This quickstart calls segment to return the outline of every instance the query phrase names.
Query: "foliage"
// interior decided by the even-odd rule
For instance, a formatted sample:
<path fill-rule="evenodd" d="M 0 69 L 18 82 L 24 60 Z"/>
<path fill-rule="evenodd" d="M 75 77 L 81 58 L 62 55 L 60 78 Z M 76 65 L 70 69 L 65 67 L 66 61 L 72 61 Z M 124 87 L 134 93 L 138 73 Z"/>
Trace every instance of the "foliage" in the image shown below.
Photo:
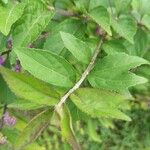
<path fill-rule="evenodd" d="M 134 126 L 137 120 L 134 120 L 138 109 L 148 109 L 150 94 L 150 17 L 149 7 L 150 1 L 146 0 L 70 0 L 0 0 L 0 111 L 1 115 L 0 120 L 0 149 L 29 150 L 33 148 L 37 150 L 52 149 L 73 149 L 77 150 L 84 149 L 133 149 L 148 148 L 150 144 L 127 145 L 131 135 L 125 133 L 135 129 L 135 132 L 139 132 L 140 125 Z M 118 132 L 125 138 L 121 146 L 120 136 L 116 135 Z M 133 132 L 134 138 L 139 138 Z M 122 127 L 122 132 L 120 133 L 119 127 Z M 146 133 L 143 134 L 149 139 Z M 138 111 L 143 115 L 144 112 Z M 52 142 L 55 145 L 51 146 Z M 12 117 L 8 116 L 9 113 Z M 147 125 L 147 119 L 145 119 Z"/>

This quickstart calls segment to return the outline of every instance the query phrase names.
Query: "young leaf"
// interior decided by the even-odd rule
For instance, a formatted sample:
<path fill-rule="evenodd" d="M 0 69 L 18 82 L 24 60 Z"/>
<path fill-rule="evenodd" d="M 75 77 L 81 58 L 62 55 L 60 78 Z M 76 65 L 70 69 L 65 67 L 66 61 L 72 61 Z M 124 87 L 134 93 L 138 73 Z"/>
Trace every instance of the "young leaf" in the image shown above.
<path fill-rule="evenodd" d="M 20 73 L 18 73 L 11 71 L 8 69 L 1 67 L 0 68 L 0 72 L 10 88 L 16 95 L 24 99 L 27 99 L 34 103 L 45 105 L 54 105 L 58 102 L 59 96 L 59 94 L 54 90 L 47 85 L 41 81 L 31 76 Z"/>
<path fill-rule="evenodd" d="M 127 88 L 135 85 L 140 84 L 147 82 L 146 78 L 140 77 L 128 71 L 131 69 L 143 64 L 147 64 L 150 63 L 142 58 L 135 56 L 130 56 L 124 53 L 117 53 L 119 54 L 109 55 L 107 56 L 97 62 L 93 70 L 89 76 L 88 79 L 90 83 L 93 87 L 108 89 L 118 91 L 123 91 L 129 89 Z"/>
<path fill-rule="evenodd" d="M 62 87 L 71 87 L 75 81 L 76 79 L 76 75 L 73 67 L 63 58 L 50 52 L 42 50 L 25 48 L 17 48 L 19 49 L 15 49 L 15 51 L 24 69 L 25 69 L 31 73 L 31 74 L 40 79 L 51 84 Z"/>
<path fill-rule="evenodd" d="M 0 30 L 6 37 L 9 34 L 11 27 L 22 15 L 24 10 L 25 4 L 23 3 L 18 3 L 18 4 L 11 1 L 7 4 L 9 5 L 3 6 L 5 5 L 0 4 Z"/>
<path fill-rule="evenodd" d="M 123 37 L 131 43 L 133 44 L 134 42 L 133 38 L 136 33 L 137 27 L 135 21 L 133 20 L 134 19 L 128 16 L 121 16 L 120 18 L 116 19 L 112 18 L 112 26 L 115 31 L 121 36 Z"/>
<path fill-rule="evenodd" d="M 72 35 L 68 33 L 62 32 L 60 32 L 61 36 L 61 37 L 66 48 L 73 54 L 75 58 L 81 62 L 82 62 L 86 64 L 88 64 L 90 60 L 91 55 L 91 51 L 89 47 L 85 44 L 87 43 L 85 43 Z"/>
<path fill-rule="evenodd" d="M 107 54 L 112 55 L 110 54 L 115 54 L 120 52 L 124 52 L 127 53 L 127 51 L 125 47 L 121 42 L 122 41 L 116 40 L 109 40 L 111 41 L 107 41 L 103 43 L 102 47 Z"/>
<path fill-rule="evenodd" d="M 40 1 L 31 0 L 27 0 L 26 3 L 27 3 L 25 9 L 24 14 L 21 18 L 16 24 L 15 28 L 13 32 L 13 39 L 14 47 L 21 46 L 28 46 L 29 43 L 32 42 L 37 39 L 39 34 L 45 29 L 51 19 L 54 15 L 54 13 L 47 10 L 47 9 L 44 4 Z"/>
<path fill-rule="evenodd" d="M 80 147 L 77 142 L 75 137 L 72 125 L 72 119 L 69 111 L 67 107 L 64 107 L 59 110 L 60 119 L 61 119 L 60 123 L 62 136 L 64 137 L 73 148 L 75 150 L 80 150 Z"/>
<path fill-rule="evenodd" d="M 73 34 L 74 35 L 80 34 L 84 31 L 85 25 L 81 22 L 78 20 L 69 18 L 69 19 L 64 20 L 64 21 L 59 24 L 55 26 L 53 26 L 52 30 L 51 28 L 51 33 L 46 40 L 46 42 L 44 44 L 44 49 L 50 50 L 51 51 L 57 54 L 60 54 L 64 48 L 64 45 L 59 32 L 61 31 Z"/>
<path fill-rule="evenodd" d="M 23 130 L 18 138 L 14 144 L 15 150 L 19 150 L 24 148 L 29 144 L 36 140 L 43 130 L 49 125 L 51 118 L 52 114 L 52 110 L 46 110 L 42 112 L 33 118 Z"/>
<path fill-rule="evenodd" d="M 99 117 L 113 118 L 125 120 L 129 121 L 132 120 L 118 109 L 123 107 L 120 107 L 125 103 L 124 101 L 124 97 L 116 93 L 111 92 L 103 90 L 98 89 L 86 88 L 79 88 L 75 93 L 70 96 L 71 99 L 79 109 L 88 114 L 92 117 L 96 117 L 101 118 Z"/>
<path fill-rule="evenodd" d="M 97 23 L 110 35 L 112 35 L 110 27 L 110 21 L 109 12 L 108 14 L 107 9 L 101 6 L 99 6 L 93 9 L 89 12 L 90 17 Z"/>

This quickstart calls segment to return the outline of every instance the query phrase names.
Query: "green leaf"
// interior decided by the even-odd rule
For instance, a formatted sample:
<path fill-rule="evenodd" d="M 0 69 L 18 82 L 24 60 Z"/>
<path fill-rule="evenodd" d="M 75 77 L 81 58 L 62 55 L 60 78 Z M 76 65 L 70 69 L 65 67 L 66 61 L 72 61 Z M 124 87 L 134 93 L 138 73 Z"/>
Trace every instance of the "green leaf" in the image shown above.
<path fill-rule="evenodd" d="M 122 105 L 125 105 L 125 101 L 123 96 L 119 95 L 119 94 L 108 91 L 98 89 L 88 88 L 79 88 L 75 93 L 70 96 L 71 99 L 79 109 L 88 114 L 92 117 L 97 118 L 95 117 L 101 118 L 99 117 L 113 118 L 125 120 L 129 121 L 132 120 L 118 109 L 122 108 Z"/>
<path fill-rule="evenodd" d="M 0 53 L 4 51 L 5 51 L 6 47 L 6 38 L 1 32 L 0 35 Z"/>
<path fill-rule="evenodd" d="M 141 28 L 138 28 L 138 29 L 135 36 L 134 37 L 134 44 L 132 44 L 127 41 L 124 42 L 124 44 L 130 55 L 134 55 L 138 56 L 143 57 L 149 49 L 149 39 L 147 31 Z"/>
<path fill-rule="evenodd" d="M 124 15 L 117 19 L 112 18 L 112 26 L 115 31 L 121 36 L 123 37 L 131 43 L 133 44 L 134 42 L 133 38 L 136 33 L 137 27 L 135 22 L 132 17 L 126 16 Z"/>
<path fill-rule="evenodd" d="M 109 6 L 109 5 L 108 1 L 104 0 L 99 0 L 101 1 L 97 0 L 90 0 L 89 9 L 90 10 L 91 10 L 99 6 L 104 6 L 102 7 L 108 8 Z"/>
<path fill-rule="evenodd" d="M 46 27 L 51 19 L 54 15 L 54 13 L 47 10 L 47 9 L 44 4 L 40 1 L 28 0 L 26 0 L 26 4 L 27 2 L 25 9 L 24 14 L 21 18 L 16 24 L 15 28 L 13 32 L 13 39 L 14 47 L 21 46 L 28 46 L 29 43 L 35 41 L 41 33 Z"/>
<path fill-rule="evenodd" d="M 88 64 L 90 60 L 91 55 L 91 51 L 89 47 L 88 48 L 87 44 L 77 38 L 72 35 L 68 33 L 62 32 L 60 32 L 61 36 L 62 39 L 66 48 L 73 54 L 75 58 L 81 62 L 82 62 L 86 64 Z"/>
<path fill-rule="evenodd" d="M 50 52 L 43 50 L 24 48 L 17 48 L 19 49 L 15 49 L 15 51 L 24 69 L 25 69 L 31 73 L 31 74 L 40 79 L 51 84 L 62 87 L 71 87 L 75 81 L 76 75 L 73 67 L 63 58 Z"/>
<path fill-rule="evenodd" d="M 46 110 L 42 112 L 33 118 L 23 130 L 18 138 L 14 144 L 15 150 L 19 150 L 24 148 L 29 144 L 36 140 L 43 130 L 45 130 L 48 125 L 49 125 L 51 118 L 52 114 L 52 110 Z"/>
<path fill-rule="evenodd" d="M 3 104 L 8 104 L 13 102 L 16 97 L 15 96 L 11 91 L 4 80 L 0 74 L 0 103 Z"/>
<path fill-rule="evenodd" d="M 17 97 L 13 94 L 15 93 L 12 93 L 10 89 L 4 80 L 1 74 L 0 75 L 0 103 L 3 104 L 7 104 L 7 105 L 13 102 L 16 98 Z M 6 58 L 4 66 L 8 68 L 10 68 L 10 65 L 9 60 L 10 59 Z"/>
<path fill-rule="evenodd" d="M 89 120 L 88 123 L 88 133 L 91 139 L 96 142 L 101 143 L 102 141 L 99 134 L 97 133 L 96 128 L 97 127 L 95 122 L 93 121 L 95 120 Z"/>
<path fill-rule="evenodd" d="M 7 105 L 7 108 L 11 108 L 15 109 L 28 111 L 29 110 L 34 110 L 45 107 L 45 106 L 40 104 L 34 103 L 28 100 L 21 99 L 18 99 L 14 100 L 11 104 Z"/>
<path fill-rule="evenodd" d="M 67 19 L 65 20 L 59 24 L 55 26 L 53 25 L 51 28 L 51 33 L 46 40 L 46 42 L 44 44 L 44 49 L 50 50 L 51 51 L 57 54 L 60 54 L 64 48 L 64 45 L 59 32 L 61 31 L 73 34 L 74 35 L 80 34 L 78 35 L 81 37 L 80 35 L 84 30 L 85 29 L 85 25 L 81 22 L 79 20 L 73 19 Z"/>
<path fill-rule="evenodd" d="M 110 27 L 110 21 L 109 12 L 108 14 L 107 9 L 101 6 L 97 7 L 93 9 L 89 12 L 90 17 L 97 23 L 111 36 L 112 35 Z"/>
<path fill-rule="evenodd" d="M 3 6 L 5 5 L 0 4 L 0 30 L 3 34 L 7 36 L 9 33 L 11 29 L 11 26 L 22 16 L 24 9 L 25 6 L 24 3 L 17 3 L 19 4 L 9 1 L 11 2 L 7 4 L 9 5 Z"/>
<path fill-rule="evenodd" d="M 132 4 L 133 10 L 135 10 L 139 13 L 140 13 L 142 17 L 144 14 L 148 14 L 149 12 L 150 5 L 150 1 L 148 0 L 132 0 Z"/>
<path fill-rule="evenodd" d="M 141 23 L 142 21 L 143 26 L 144 24 L 150 31 L 150 14 L 145 14 L 142 18 Z"/>
<path fill-rule="evenodd" d="M 107 54 L 116 54 L 121 52 L 125 52 L 126 54 L 127 51 L 125 47 L 122 43 L 121 41 L 117 40 L 109 40 L 111 41 L 107 41 L 103 43 L 102 47 Z"/>
<path fill-rule="evenodd" d="M 0 72 L 7 83 L 10 89 L 18 96 L 24 99 L 27 99 L 34 103 L 45 105 L 54 105 L 58 102 L 59 96 L 59 95 L 57 92 L 41 81 L 29 75 L 21 74 L 23 73 L 18 73 L 11 71 L 8 69 L 1 67 L 0 68 Z"/>
<path fill-rule="evenodd" d="M 72 124 L 72 120 L 71 115 L 67 107 L 64 107 L 60 109 L 58 113 L 59 113 L 61 119 L 60 124 L 62 136 L 64 137 L 73 148 L 73 149 L 78 150 L 80 150 L 80 147 L 77 142 L 75 137 Z"/>
<path fill-rule="evenodd" d="M 93 70 L 89 76 L 88 79 L 90 83 L 93 87 L 108 89 L 118 91 L 124 91 L 128 89 L 130 87 L 135 85 L 140 84 L 147 82 L 146 78 L 140 77 L 128 71 L 131 69 L 143 64 L 147 64 L 150 63 L 142 58 L 135 56 L 130 56 L 124 53 L 117 53 L 119 54 L 109 55 L 107 56 L 97 62 Z"/>
<path fill-rule="evenodd" d="M 130 8 L 131 0 L 116 0 L 114 1 L 116 9 L 118 13 L 119 14 L 123 13 L 128 12 L 129 8 Z"/>

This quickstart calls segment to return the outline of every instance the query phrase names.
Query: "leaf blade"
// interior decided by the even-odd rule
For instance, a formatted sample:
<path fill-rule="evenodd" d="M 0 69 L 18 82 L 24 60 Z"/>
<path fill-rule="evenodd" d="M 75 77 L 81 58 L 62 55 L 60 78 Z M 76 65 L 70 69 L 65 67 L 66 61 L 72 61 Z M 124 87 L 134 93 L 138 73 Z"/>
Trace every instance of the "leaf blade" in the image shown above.
<path fill-rule="evenodd" d="M 10 89 L 18 96 L 24 99 L 27 99 L 31 101 L 32 102 L 42 105 L 54 105 L 56 104 L 58 100 L 56 99 L 59 99 L 59 95 L 56 91 L 52 89 L 44 83 L 31 76 L 19 73 L 14 72 L 2 67 L 0 67 L 0 72 L 3 76 L 3 77 L 7 83 Z"/>
<path fill-rule="evenodd" d="M 19 49 L 15 49 L 15 51 L 22 64 L 23 68 L 30 72 L 31 74 L 40 79 L 51 84 L 62 87 L 71 87 L 73 84 L 75 80 L 76 76 L 74 68 L 63 58 L 48 51 L 35 49 L 21 48 L 17 48 Z M 32 67 L 31 65 L 32 63 Z M 40 67 L 40 71 L 39 69 Z"/>
<path fill-rule="evenodd" d="M 110 27 L 110 21 L 109 12 L 108 14 L 107 9 L 101 6 L 99 6 L 93 9 L 89 12 L 89 16 L 103 28 L 111 37 L 112 33 Z"/>
<path fill-rule="evenodd" d="M 98 61 L 93 70 L 89 76 L 88 79 L 90 83 L 93 87 L 102 88 L 117 91 L 123 91 L 128 89 L 128 88 L 137 84 L 141 84 L 147 82 L 146 78 L 140 77 L 130 72 L 128 73 L 129 70 L 143 64 L 148 64 L 150 63 L 142 58 L 135 56 L 130 56 L 124 53 L 117 53 L 119 54 L 109 55 Z"/>
<path fill-rule="evenodd" d="M 36 140 L 37 138 L 45 128 L 49 125 L 51 118 L 52 114 L 52 110 L 46 110 L 42 112 L 33 118 L 27 125 L 23 130 L 20 135 L 16 141 L 14 145 L 16 150 L 19 150 L 26 147 L 29 144 Z"/>
<path fill-rule="evenodd" d="M 73 102 L 78 108 L 92 117 L 95 118 L 103 117 L 110 118 L 122 119 L 123 120 L 130 121 L 131 119 L 119 110 L 124 103 L 124 97 L 120 95 L 119 94 L 104 90 L 89 88 L 80 88 L 75 93 L 74 95 L 73 93 L 70 97 Z"/>

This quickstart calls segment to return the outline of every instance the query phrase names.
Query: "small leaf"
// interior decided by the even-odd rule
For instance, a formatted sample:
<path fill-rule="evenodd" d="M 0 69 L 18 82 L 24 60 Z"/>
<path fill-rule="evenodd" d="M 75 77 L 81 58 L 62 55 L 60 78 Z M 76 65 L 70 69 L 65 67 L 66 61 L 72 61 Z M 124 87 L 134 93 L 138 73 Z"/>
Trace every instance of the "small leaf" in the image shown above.
<path fill-rule="evenodd" d="M 127 40 L 133 44 L 134 42 L 133 38 L 136 33 L 137 27 L 135 21 L 133 20 L 134 19 L 128 16 L 121 16 L 120 18 L 116 19 L 113 18 L 112 21 L 112 26 L 115 31 L 121 36 L 125 38 Z"/>
<path fill-rule="evenodd" d="M 51 29 L 51 34 L 49 34 L 48 38 L 47 38 L 45 43 L 44 44 L 44 49 L 51 50 L 49 51 L 53 52 L 57 54 L 60 54 L 64 48 L 65 47 L 61 38 L 61 36 L 59 32 L 61 31 L 65 32 L 70 33 L 76 36 L 77 35 L 79 34 L 79 37 L 81 37 L 80 34 L 84 31 L 85 25 L 80 21 L 76 19 L 72 19 L 70 18 L 68 19 L 67 19 L 57 25 L 53 25 L 50 29 Z"/>
<path fill-rule="evenodd" d="M 13 39 L 14 47 L 27 46 L 32 42 L 36 40 L 41 33 L 46 27 L 50 21 L 54 14 L 53 12 L 48 11 L 44 4 L 40 1 L 27 0 L 26 3 L 26 5 L 24 13 L 20 20 L 17 22 L 12 35 Z"/>
<path fill-rule="evenodd" d="M 7 36 L 11 29 L 11 26 L 22 16 L 24 9 L 25 6 L 24 3 L 20 3 L 16 4 L 10 1 L 11 2 L 7 4 L 9 5 L 3 6 L 4 5 L 0 4 L 0 31 L 6 36 Z"/>
<path fill-rule="evenodd" d="M 25 69 L 31 73 L 31 74 L 40 79 L 51 84 L 62 87 L 71 87 L 75 81 L 76 79 L 76 75 L 73 67 L 63 58 L 50 52 L 43 50 L 34 49 L 24 48 L 17 48 L 19 49 L 15 49 L 15 51 L 24 69 Z"/>
<path fill-rule="evenodd" d="M 47 128 L 46 127 L 49 125 L 51 118 L 52 114 L 52 110 L 46 110 L 42 112 L 33 118 L 23 130 L 18 138 L 14 144 L 15 150 L 19 150 L 24 148 L 29 144 L 36 140 L 43 130 Z"/>
<path fill-rule="evenodd" d="M 101 6 L 97 7 L 93 9 L 89 12 L 90 17 L 102 27 L 110 36 L 112 35 L 110 27 L 110 21 L 109 12 L 108 14 L 107 9 Z"/>
<path fill-rule="evenodd" d="M 116 93 L 111 92 L 103 90 L 98 89 L 86 88 L 79 88 L 75 93 L 70 96 L 71 99 L 79 109 L 88 114 L 92 117 L 97 118 L 95 117 L 101 118 L 99 117 L 113 118 L 125 120 L 130 121 L 131 119 L 119 110 L 125 102 L 124 97 Z"/>
<path fill-rule="evenodd" d="M 81 62 L 85 63 L 85 64 L 89 63 L 91 55 L 91 53 L 89 52 L 91 52 L 90 48 L 85 44 L 87 43 L 85 43 L 72 35 L 68 33 L 62 32 L 60 32 L 61 36 L 62 39 L 66 48 L 73 54 L 75 58 Z"/>
<path fill-rule="evenodd" d="M 147 82 L 146 78 L 140 77 L 128 71 L 133 68 L 134 68 L 143 64 L 147 64 L 150 63 L 142 58 L 135 56 L 130 56 L 124 53 L 117 53 L 119 54 L 109 55 L 107 56 L 97 62 L 93 70 L 89 76 L 88 79 L 90 83 L 93 87 L 108 89 L 116 91 L 124 91 L 128 89 L 130 87 L 135 85 L 140 84 Z"/>
<path fill-rule="evenodd" d="M 111 41 L 107 41 L 103 43 L 102 47 L 107 54 L 109 54 L 109 55 L 118 53 L 123 52 L 127 53 L 127 51 L 125 47 L 121 42 L 122 41 L 116 40 L 109 40 Z"/>
<path fill-rule="evenodd" d="M 75 150 L 80 150 L 80 147 L 77 142 L 74 134 L 72 123 L 72 119 L 69 111 L 67 107 L 64 107 L 60 109 L 58 113 L 59 113 L 61 121 L 60 122 L 62 136 L 64 137 L 73 148 Z"/>
<path fill-rule="evenodd" d="M 0 72 L 7 83 L 10 89 L 18 96 L 24 99 L 27 99 L 34 103 L 45 105 L 54 105 L 58 102 L 59 96 L 59 94 L 54 90 L 50 88 L 51 87 L 47 85 L 41 81 L 31 76 L 20 73 L 18 73 L 11 71 L 8 69 L 1 67 L 0 68 Z"/>

